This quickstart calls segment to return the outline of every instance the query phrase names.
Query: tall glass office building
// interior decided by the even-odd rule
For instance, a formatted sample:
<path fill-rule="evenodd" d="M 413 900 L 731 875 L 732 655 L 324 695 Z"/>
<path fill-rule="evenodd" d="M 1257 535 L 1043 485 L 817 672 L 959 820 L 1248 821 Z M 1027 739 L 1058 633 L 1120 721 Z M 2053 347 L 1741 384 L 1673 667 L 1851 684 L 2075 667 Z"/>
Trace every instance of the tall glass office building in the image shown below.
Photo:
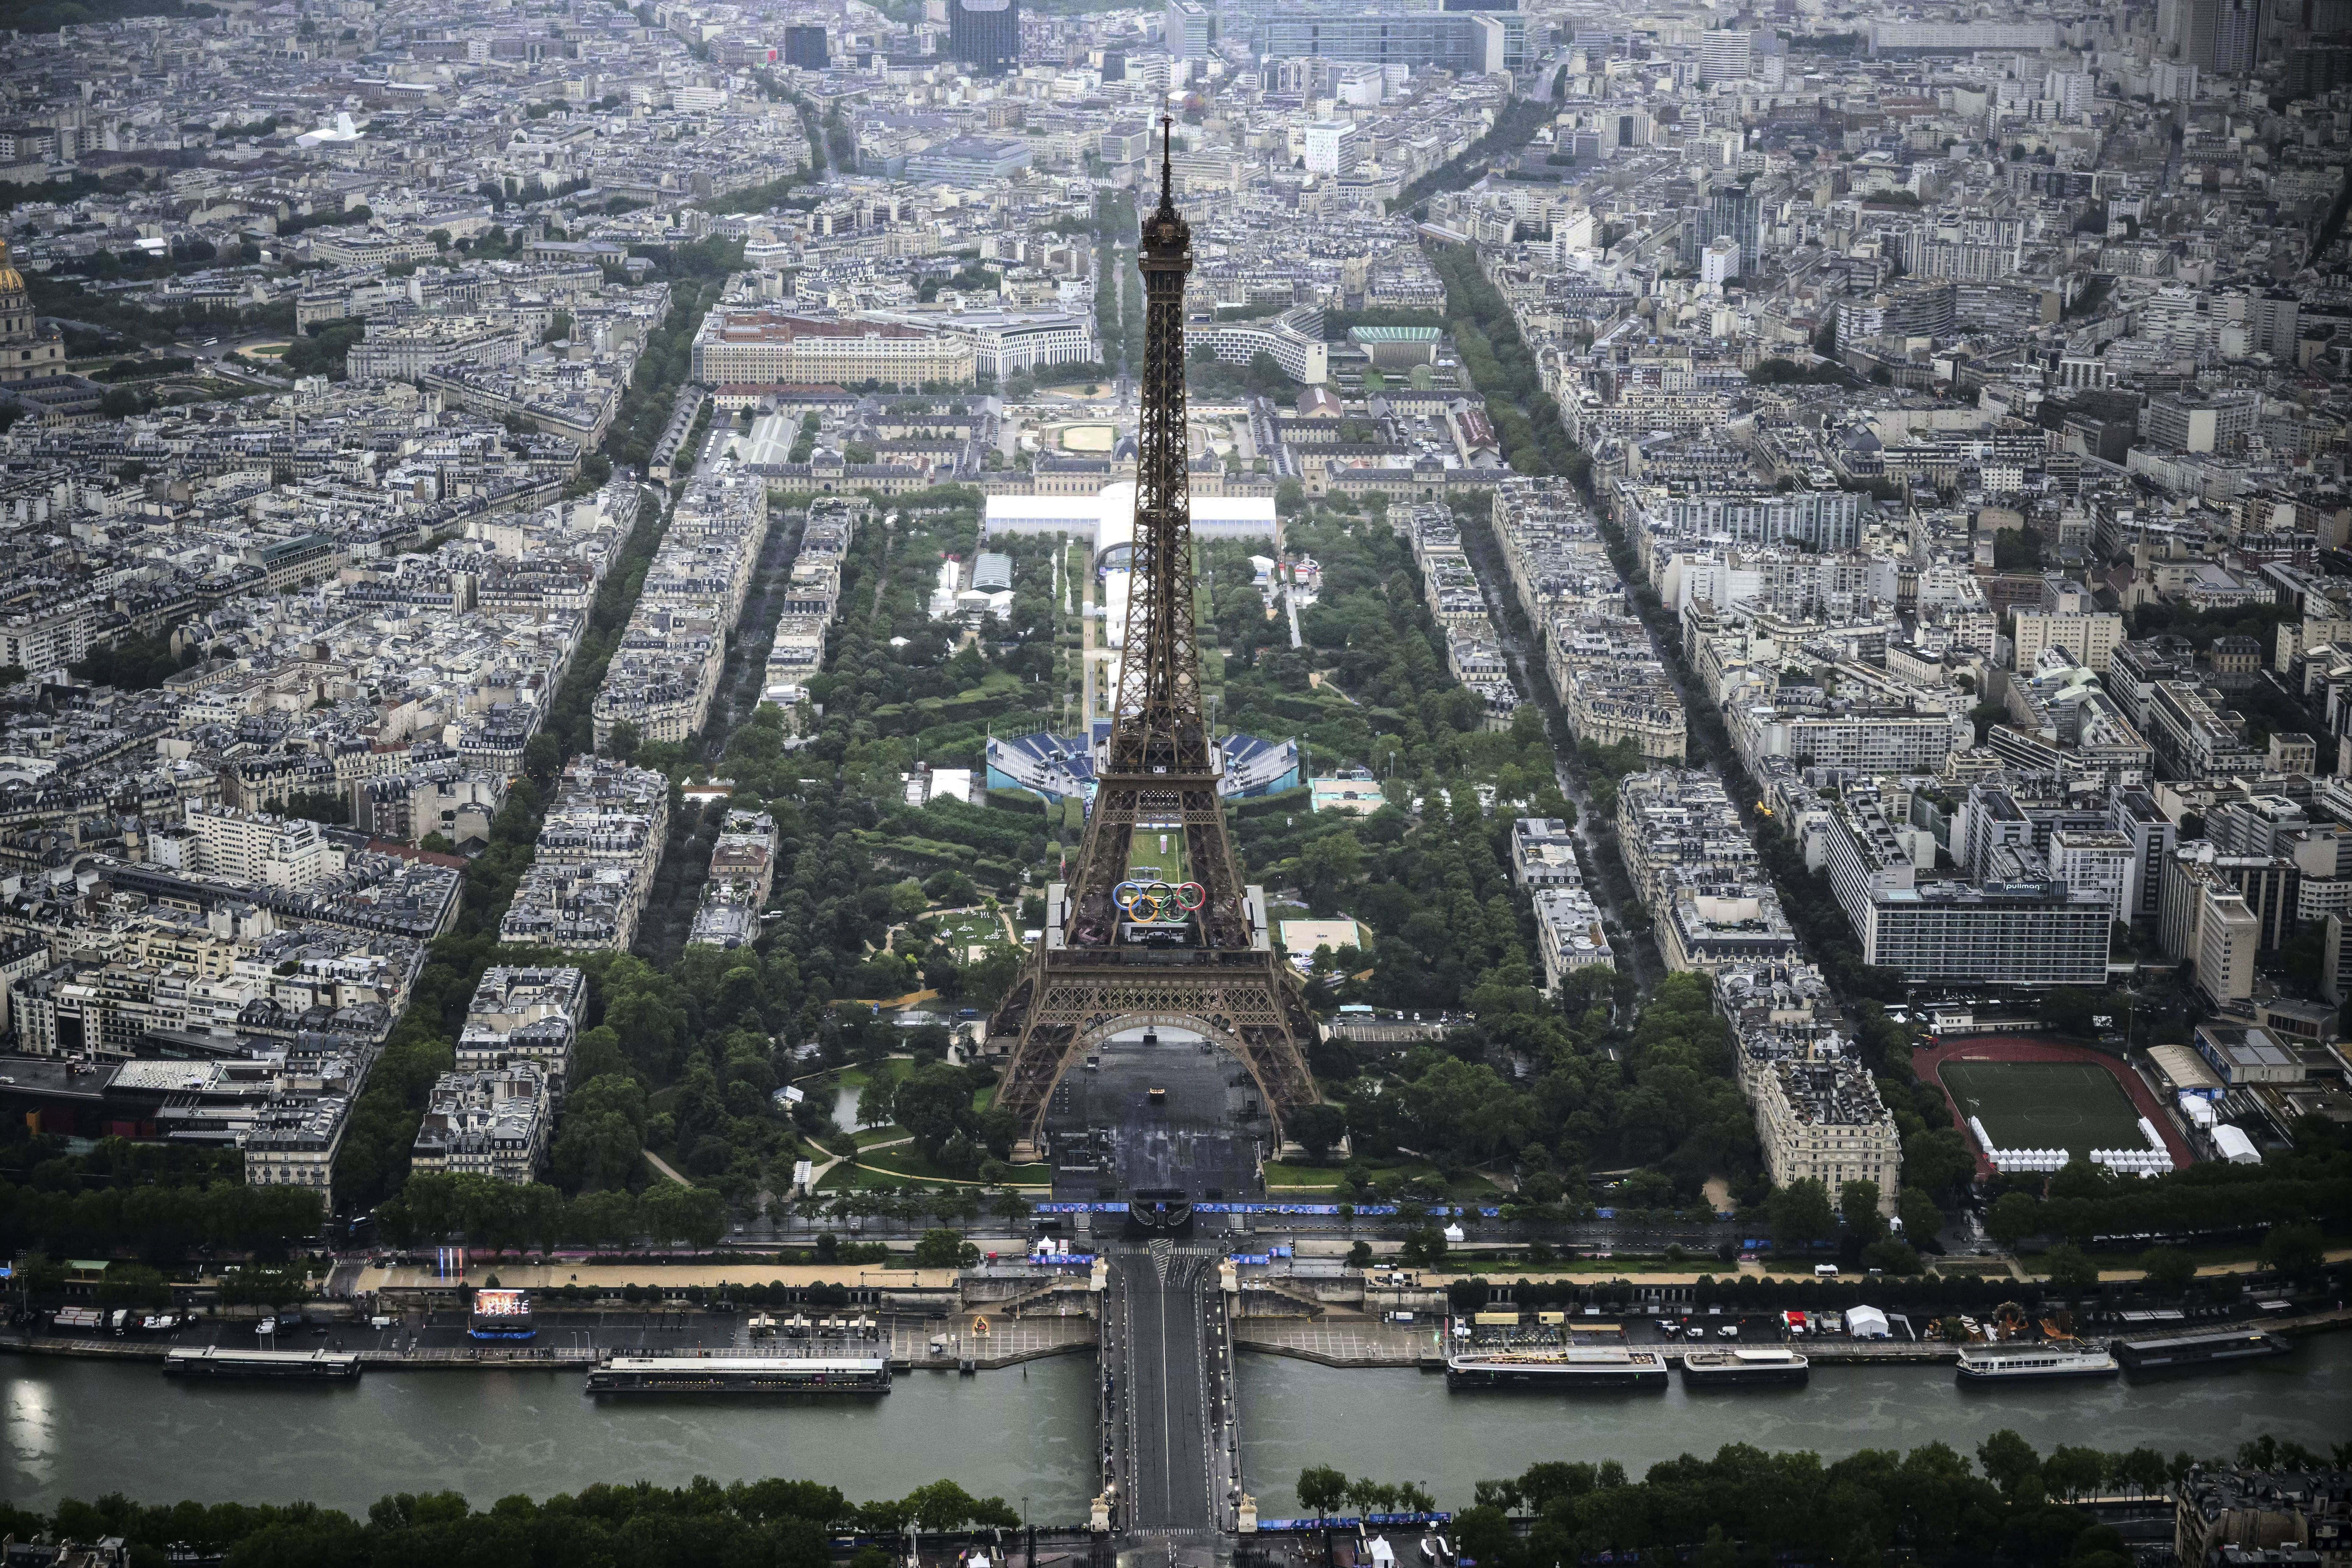
<path fill-rule="evenodd" d="M 949 0 L 950 57 L 972 68 L 976 73 L 988 76 L 1002 75 L 1018 67 L 1021 50 L 1019 0 Z"/>

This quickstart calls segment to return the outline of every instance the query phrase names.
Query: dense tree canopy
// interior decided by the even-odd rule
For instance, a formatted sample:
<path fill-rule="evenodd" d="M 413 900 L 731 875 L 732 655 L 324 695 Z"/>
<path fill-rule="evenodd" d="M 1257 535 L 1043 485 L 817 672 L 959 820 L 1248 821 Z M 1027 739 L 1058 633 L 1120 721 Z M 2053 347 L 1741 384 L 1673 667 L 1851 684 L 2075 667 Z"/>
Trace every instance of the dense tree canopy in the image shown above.
<path fill-rule="evenodd" d="M 899 1499 L 854 1504 L 836 1489 L 781 1478 L 722 1486 L 699 1477 L 683 1488 L 663 1489 L 646 1483 L 600 1485 L 539 1502 L 519 1494 L 477 1510 L 457 1492 L 386 1495 L 360 1520 L 313 1503 L 141 1505 L 115 1493 L 91 1502 L 68 1500 L 47 1517 L 0 1504 L 0 1534 L 27 1539 L 45 1531 L 87 1542 L 120 1535 L 139 1559 L 183 1543 L 201 1552 L 224 1553 L 231 1568 L 380 1568 L 398 1563 L 632 1563 L 642 1568 L 828 1568 L 835 1531 L 893 1537 L 911 1524 L 928 1531 L 1015 1528 L 1020 1513 L 1002 1498 L 975 1499 L 950 1479 L 931 1482 Z"/>

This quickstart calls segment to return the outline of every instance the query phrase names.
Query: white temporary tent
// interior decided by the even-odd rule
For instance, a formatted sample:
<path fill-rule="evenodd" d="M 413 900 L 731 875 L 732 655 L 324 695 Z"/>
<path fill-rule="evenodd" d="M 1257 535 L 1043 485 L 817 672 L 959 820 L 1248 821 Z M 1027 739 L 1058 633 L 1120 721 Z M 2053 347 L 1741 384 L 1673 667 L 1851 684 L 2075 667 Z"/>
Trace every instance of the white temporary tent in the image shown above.
<path fill-rule="evenodd" d="M 2213 1128 L 2212 1136 L 2217 1149 L 2224 1160 L 2235 1163 L 2263 1163 L 2262 1156 L 2251 1139 L 2244 1131 L 2232 1124 L 2221 1123 Z"/>
<path fill-rule="evenodd" d="M 1853 1337 L 1860 1339 L 1885 1339 L 1891 1336 L 1889 1320 L 1883 1310 L 1864 1305 L 1847 1309 L 1844 1317 L 1847 1332 Z"/>

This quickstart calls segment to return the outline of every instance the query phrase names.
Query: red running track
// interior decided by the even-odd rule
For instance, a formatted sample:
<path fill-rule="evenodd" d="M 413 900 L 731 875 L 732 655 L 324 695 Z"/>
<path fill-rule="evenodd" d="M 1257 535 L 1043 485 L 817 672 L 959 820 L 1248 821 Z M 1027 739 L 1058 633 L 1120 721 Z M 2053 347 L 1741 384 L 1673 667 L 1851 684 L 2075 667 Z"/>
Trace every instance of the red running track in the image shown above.
<path fill-rule="evenodd" d="M 2185 1168 L 2197 1159 L 2154 1092 L 2124 1061 L 2090 1048 L 2045 1039 L 2006 1035 L 1947 1038 L 1916 1047 L 1912 1058 L 1916 1075 L 1943 1093 L 1954 1124 L 1973 1151 L 1979 1177 L 1995 1173 L 1938 1071 L 1944 1062 L 1958 1058 L 2008 1063 L 2083 1063 L 2101 1068 L 2122 1089 L 2139 1114 L 2157 1128 L 2177 1167 Z"/>

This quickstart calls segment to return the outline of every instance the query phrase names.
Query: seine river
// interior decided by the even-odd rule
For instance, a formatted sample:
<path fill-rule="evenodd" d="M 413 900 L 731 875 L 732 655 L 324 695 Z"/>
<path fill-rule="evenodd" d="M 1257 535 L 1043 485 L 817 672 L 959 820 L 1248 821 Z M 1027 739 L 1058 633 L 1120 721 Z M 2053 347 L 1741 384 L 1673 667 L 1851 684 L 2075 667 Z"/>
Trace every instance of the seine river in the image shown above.
<path fill-rule="evenodd" d="M 901 1376 L 888 1397 L 849 1405 L 595 1402 L 583 1396 L 578 1373 L 370 1373 L 351 1385 L 300 1387 L 167 1381 L 153 1364 L 0 1356 L 0 1499 L 31 1508 L 119 1490 L 139 1500 L 312 1500 L 357 1513 L 385 1492 L 460 1490 L 478 1505 L 517 1491 L 541 1497 L 605 1480 L 801 1477 L 835 1485 L 856 1499 L 898 1495 L 942 1476 L 1029 1509 L 1037 1521 L 1079 1521 L 1094 1485 L 1090 1357 L 1058 1357 L 970 1378 L 923 1371 Z M 2317 1444 L 2340 1440 L 2352 1399 L 2352 1335 L 2315 1337 L 2291 1361 L 2214 1379 L 1961 1392 L 1947 1368 L 1817 1368 L 1809 1388 L 1685 1395 L 1678 1382 L 1665 1393 L 1559 1398 L 1500 1393 L 1449 1394 L 1441 1377 L 1403 1370 L 1350 1371 L 1253 1354 L 1241 1363 L 1244 1471 L 1269 1517 L 1294 1511 L 1291 1481 L 1309 1463 L 1430 1488 L 1446 1507 L 1465 1506 L 1476 1479 L 1516 1474 L 1538 1458 L 1618 1459 L 1635 1474 L 1654 1461 L 1735 1441 L 1832 1454 L 1943 1439 L 1965 1449 L 2000 1426 L 2014 1426 L 2044 1449 L 2060 1443 L 2221 1452 L 2263 1432 Z"/>

